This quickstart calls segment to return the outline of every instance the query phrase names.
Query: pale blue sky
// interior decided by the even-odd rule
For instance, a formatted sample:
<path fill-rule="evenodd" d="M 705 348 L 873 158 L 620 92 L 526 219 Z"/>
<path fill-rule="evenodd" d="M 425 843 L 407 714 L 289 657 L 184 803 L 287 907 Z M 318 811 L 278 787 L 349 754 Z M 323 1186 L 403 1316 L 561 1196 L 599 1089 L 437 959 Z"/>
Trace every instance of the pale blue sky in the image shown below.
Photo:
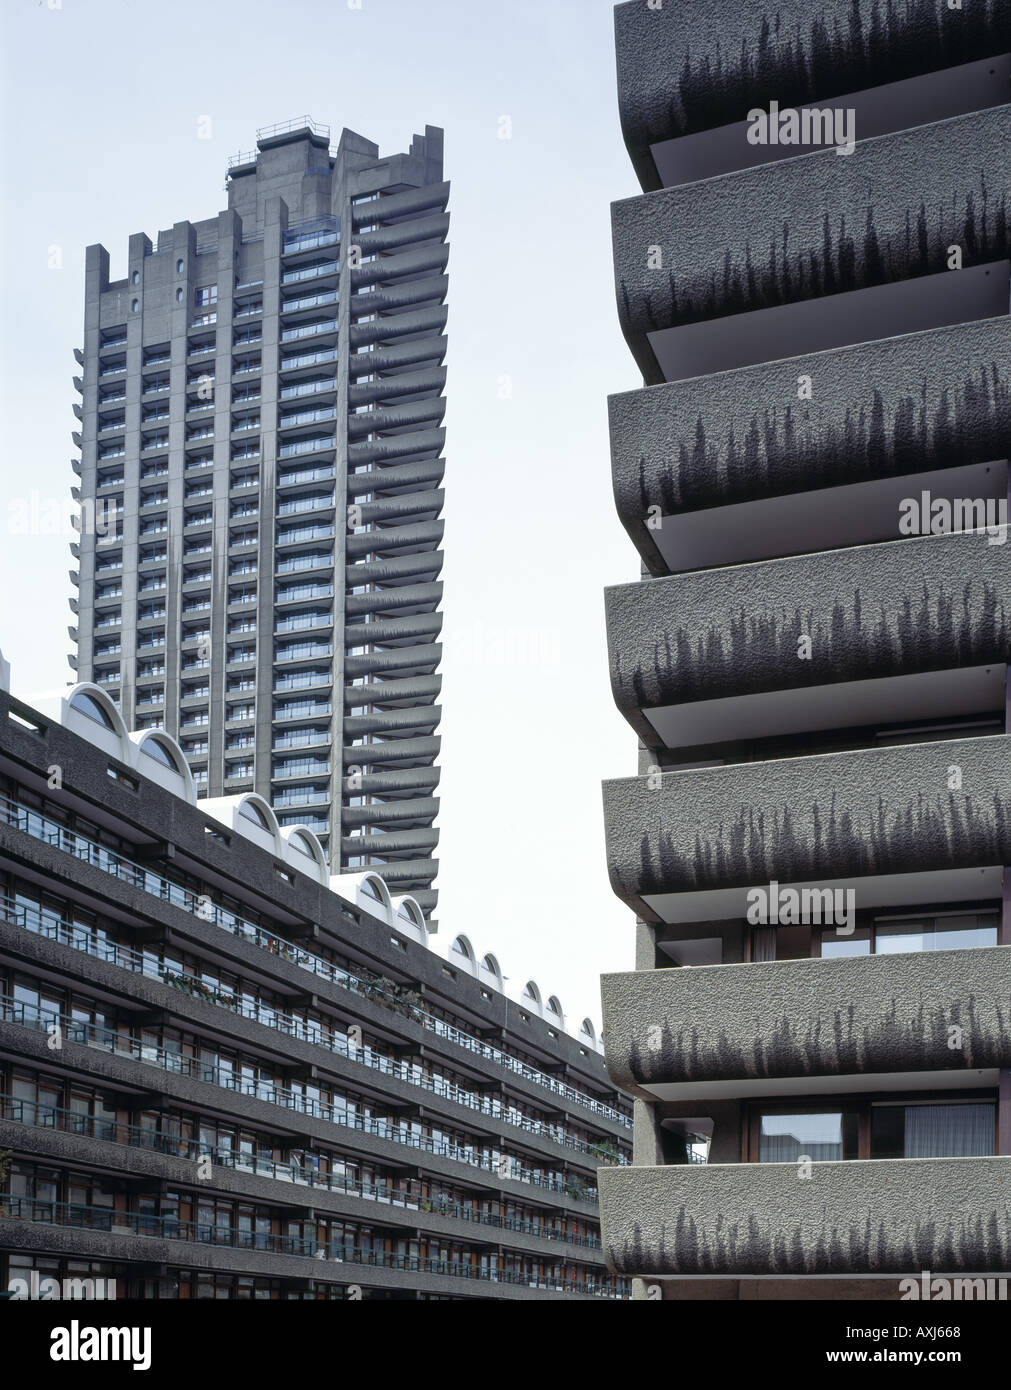
<path fill-rule="evenodd" d="M 449 349 L 440 902 L 441 935 L 467 931 L 479 950 L 495 949 L 508 976 L 531 976 L 562 999 L 572 1026 L 587 1012 L 599 1021 L 598 973 L 632 966 L 633 920 L 610 892 L 605 871 L 600 779 L 634 771 L 635 739 L 610 702 L 601 589 L 637 575 L 636 556 L 613 511 L 608 460 L 605 395 L 640 384 L 616 322 L 610 254 L 609 202 L 638 191 L 620 137 L 615 98 L 612 6 L 608 0 L 365 0 L 354 10 L 343 0 L 176 0 L 4 0 L 3 269 L 5 320 L 0 378 L 6 450 L 0 477 L 0 642 L 21 695 L 65 686 L 70 558 L 67 534 L 10 535 L 11 505 L 32 498 L 48 510 L 69 500 L 74 358 L 82 337 L 84 247 L 100 240 L 110 251 L 113 276 L 123 275 L 129 234 L 214 215 L 224 205 L 227 156 L 254 147 L 256 128 L 307 113 L 338 132 L 346 124 L 395 153 L 428 123 L 446 128 L 446 175 L 452 180 Z M 197 139 L 198 120 L 210 116 L 214 138 Z M 512 139 L 498 139 L 501 116 L 511 117 Z"/>

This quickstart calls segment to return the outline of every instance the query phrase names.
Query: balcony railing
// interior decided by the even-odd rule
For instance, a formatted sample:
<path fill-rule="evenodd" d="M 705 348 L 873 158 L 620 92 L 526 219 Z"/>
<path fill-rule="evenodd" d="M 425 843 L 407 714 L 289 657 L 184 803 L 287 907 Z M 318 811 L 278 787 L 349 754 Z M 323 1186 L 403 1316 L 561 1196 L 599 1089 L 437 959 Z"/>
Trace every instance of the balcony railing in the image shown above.
<path fill-rule="evenodd" d="M 339 233 L 335 230 L 321 231 L 298 234 L 287 233 L 284 240 L 283 255 L 333 245 L 339 241 Z"/>
<path fill-rule="evenodd" d="M 208 1155 L 215 1165 L 296 1185 L 470 1222 L 592 1250 L 601 1249 L 600 1237 L 573 1233 L 560 1224 L 481 1211 L 473 1205 L 425 1192 L 426 1185 L 414 1178 L 367 1182 L 344 1175 L 332 1176 L 318 1172 L 318 1156 L 306 1154 L 304 1162 L 284 1162 L 256 1154 L 219 1148 L 203 1142 L 163 1134 L 153 1129 L 89 1115 L 0 1093 L 0 1120 L 51 1129 L 192 1162 Z"/>
<path fill-rule="evenodd" d="M 154 1045 L 106 1027 L 88 1024 L 0 993 L 0 1020 L 47 1033 L 56 1025 L 66 1043 L 92 1048 L 221 1088 L 382 1139 L 497 1173 L 501 1177 L 553 1191 L 565 1191 L 573 1185 L 573 1179 L 561 1174 L 546 1176 L 513 1163 L 502 1173 L 502 1156 L 478 1154 L 474 1146 L 413 1134 L 395 1119 L 364 1116 L 342 1106 L 321 1101 L 277 1085 L 272 1079 L 240 1080 L 230 1068 L 183 1056 L 180 1052 Z M 596 1202 L 596 1189 L 580 1184 L 579 1200 Z"/>
<path fill-rule="evenodd" d="M 280 364 L 281 371 L 298 369 L 319 364 L 334 362 L 337 356 L 337 349 L 335 347 L 321 349 L 317 351 L 282 358 Z"/>
<path fill-rule="evenodd" d="M 287 960 L 331 983 L 377 1001 L 399 1013 L 404 1013 L 404 1002 L 374 981 L 358 976 L 209 901 L 206 895 L 199 895 L 81 835 L 24 804 L 0 794 L 0 817 L 15 828 L 146 892 Z M 628 1129 L 632 1121 L 610 1106 L 534 1068 L 494 1046 L 472 1036 L 419 1007 L 411 1006 L 408 1016 L 436 1034 L 548 1090 Z"/>
<path fill-rule="evenodd" d="M 280 310 L 282 314 L 304 311 L 337 303 L 339 293 L 335 289 L 323 291 L 317 294 L 282 300 Z"/>
<path fill-rule="evenodd" d="M 283 330 L 280 335 L 280 342 L 285 343 L 320 334 L 336 332 L 338 327 L 336 319 L 326 319 L 308 324 L 291 327 Z"/>
<path fill-rule="evenodd" d="M 119 1212 L 107 1208 L 47 1202 L 30 1197 L 3 1197 L 14 1219 L 117 1233 L 121 1226 L 127 1234 L 178 1240 L 309 1258 L 427 1273 L 472 1280 L 540 1287 L 559 1292 L 585 1293 L 619 1300 L 628 1296 L 602 1281 L 575 1281 L 551 1275 L 489 1269 L 455 1260 L 397 1254 L 387 1251 L 363 1250 L 341 1241 L 325 1242 L 314 1239 L 253 1232 L 209 1223 L 188 1222 L 172 1217 Z"/>
<path fill-rule="evenodd" d="M 337 442 L 333 436 L 327 435 L 305 440 L 294 441 L 282 444 L 278 451 L 278 457 L 282 459 L 306 455 L 307 454 L 334 450 Z"/>
<path fill-rule="evenodd" d="M 574 1150 L 602 1157 L 600 1144 L 589 1143 L 569 1134 L 562 1125 L 552 1125 L 512 1111 L 498 1097 L 482 1095 L 409 1061 L 389 1057 L 366 1044 L 359 1048 L 316 1021 L 287 1013 L 258 999 L 251 1001 L 226 989 L 216 990 L 197 977 L 172 970 L 144 953 L 108 940 L 78 923 L 56 918 L 6 897 L 0 897 L 0 918 L 113 965 L 149 977 L 202 1001 L 212 1003 L 248 1020 L 282 1032 L 300 1042 L 319 1047 L 394 1078 Z M 234 769 L 232 776 L 252 775 L 252 764 Z M 625 1162 L 617 1154 L 608 1161 Z"/>
<path fill-rule="evenodd" d="M 337 273 L 339 269 L 338 261 L 334 260 L 323 262 L 286 271 L 281 278 L 281 284 L 286 285 Z"/>

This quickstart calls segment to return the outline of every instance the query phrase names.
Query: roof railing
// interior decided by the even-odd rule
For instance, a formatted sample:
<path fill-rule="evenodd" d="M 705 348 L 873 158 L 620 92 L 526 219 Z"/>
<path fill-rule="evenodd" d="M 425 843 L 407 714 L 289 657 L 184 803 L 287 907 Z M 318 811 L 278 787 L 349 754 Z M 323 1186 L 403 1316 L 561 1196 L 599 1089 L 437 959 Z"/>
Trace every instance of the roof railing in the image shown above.
<path fill-rule="evenodd" d="M 303 115 L 274 125 L 257 129 L 257 143 L 299 130 L 306 130 L 316 137 L 330 140 L 330 125 L 316 122 L 308 115 Z"/>

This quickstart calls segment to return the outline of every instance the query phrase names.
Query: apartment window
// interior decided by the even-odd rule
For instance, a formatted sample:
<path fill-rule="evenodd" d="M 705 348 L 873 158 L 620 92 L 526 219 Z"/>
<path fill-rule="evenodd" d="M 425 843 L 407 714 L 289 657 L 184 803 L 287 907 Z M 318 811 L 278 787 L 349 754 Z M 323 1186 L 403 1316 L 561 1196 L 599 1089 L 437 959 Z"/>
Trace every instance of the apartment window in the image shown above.
<path fill-rule="evenodd" d="M 795 1162 L 803 1156 L 813 1161 L 828 1161 L 858 1158 L 859 1145 L 859 1115 L 854 1111 L 827 1111 L 818 1113 L 762 1113 L 759 1118 L 757 1161 L 762 1162 Z"/>
<path fill-rule="evenodd" d="M 811 1109 L 771 1107 L 752 1112 L 749 1151 L 750 1162 L 796 1162 L 804 1158 L 817 1162 L 859 1159 L 985 1156 L 996 1152 L 996 1105 L 990 1096 L 978 1092 L 964 1099 L 950 1094 L 923 1099 L 913 1096 L 855 1100 L 835 1109 L 813 1104 Z"/>
<path fill-rule="evenodd" d="M 998 926 L 996 914 L 970 914 L 961 916 L 942 917 L 903 922 L 891 920 L 876 920 L 874 927 L 874 943 L 876 953 L 888 953 L 982 947 L 998 945 Z"/>
<path fill-rule="evenodd" d="M 995 1153 L 996 1107 L 990 1102 L 953 1102 L 941 1104 L 874 1104 L 871 1109 L 871 1155 L 876 1158 L 912 1158 L 986 1156 Z"/>
<path fill-rule="evenodd" d="M 858 928 L 851 936 L 842 936 L 831 930 L 825 930 L 821 936 L 821 954 L 823 958 L 875 954 L 909 953 L 934 950 L 967 949 L 997 945 L 999 941 L 998 916 L 997 911 L 979 911 L 901 918 L 878 918 L 866 926 Z"/>
<path fill-rule="evenodd" d="M 194 292 L 194 302 L 197 307 L 203 307 L 216 304 L 218 297 L 218 288 L 216 284 L 196 288 Z"/>

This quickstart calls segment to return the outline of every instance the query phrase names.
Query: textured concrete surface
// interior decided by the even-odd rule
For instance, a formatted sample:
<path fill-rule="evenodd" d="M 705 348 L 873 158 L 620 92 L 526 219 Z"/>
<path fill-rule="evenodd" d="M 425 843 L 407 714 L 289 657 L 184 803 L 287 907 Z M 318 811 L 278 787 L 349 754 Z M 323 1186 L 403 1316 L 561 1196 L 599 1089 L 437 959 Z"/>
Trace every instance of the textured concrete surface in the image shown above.
<path fill-rule="evenodd" d="M 614 395 L 609 400 L 613 486 L 619 517 L 647 560 L 656 555 L 643 523 L 653 505 L 667 515 L 764 497 L 1006 457 L 1011 430 L 1011 321 L 1005 317 L 906 335 Z M 798 400 L 798 375 L 812 377 L 812 400 Z"/>
<path fill-rule="evenodd" d="M 644 776 L 604 782 L 605 834 L 612 889 L 633 908 L 639 894 L 759 883 L 804 881 L 1011 863 L 1011 736 L 997 735 L 665 773 L 654 790 Z M 960 769 L 961 788 L 949 790 L 950 768 Z"/>
<path fill-rule="evenodd" d="M 350 689 L 355 675 L 375 678 L 408 663 L 375 657 L 344 634 L 353 617 L 375 616 L 372 638 L 379 643 L 438 633 L 439 585 L 418 593 L 415 575 L 434 582 L 441 567 L 442 459 L 443 438 L 444 372 L 449 214 L 441 129 L 427 125 L 403 153 L 380 158 L 378 146 L 345 129 L 331 158 L 326 133 L 293 130 L 268 139 L 227 178 L 228 208 L 216 217 L 130 238 L 126 280 L 111 281 L 109 252 L 97 245 L 87 251 L 79 471 L 83 499 L 118 497 L 123 534 L 118 650 L 106 653 L 98 622 L 107 608 L 96 538 L 87 528 L 80 538 L 72 663 L 82 679 L 117 675 L 121 709 L 129 729 L 147 712 L 152 689 L 164 697 L 164 727 L 178 736 L 184 716 L 204 708 L 206 750 L 187 751 L 194 767 L 205 767 L 209 797 L 254 789 L 269 801 L 319 824 L 333 870 L 373 854 L 396 892 L 410 891 L 429 918 L 436 908 L 437 839 L 428 797 L 414 800 L 414 820 L 428 832 L 409 838 L 368 833 L 351 838 L 342 813 L 352 798 L 342 779 L 344 763 L 362 764 L 362 748 L 343 710 L 363 703 Z M 276 755 L 274 717 L 310 687 L 282 685 L 291 674 L 309 676 L 322 708 L 309 721 L 326 734 L 330 750 L 311 771 Z M 257 502 L 262 524 L 246 550 L 260 573 L 287 576 L 241 599 L 225 580 L 233 575 L 234 464 L 248 456 L 259 485 L 241 496 Z M 142 636 L 152 630 L 140 581 L 159 572 L 163 577 L 164 673 L 144 670 Z M 102 336 L 123 334 L 122 404 L 110 416 L 100 375 Z M 326 270 L 326 279 L 291 280 L 289 229 L 318 236 L 320 218 L 331 241 L 302 247 Z M 387 559 L 375 566 L 340 519 L 350 502 L 360 506 L 362 524 L 381 522 Z M 265 640 L 306 597 L 288 597 L 311 584 L 324 616 L 281 643 Z M 289 397 L 287 373 L 313 361 L 334 384 L 325 396 Z M 409 789 L 374 747 L 367 792 L 396 791 L 402 809 Z M 193 426 L 213 430 L 199 446 L 209 495 L 197 510 L 190 506 Z M 410 706 L 398 695 L 401 719 L 428 733 L 442 712 L 427 692 Z M 172 358 L 161 366 L 168 387 L 152 404 L 166 409 L 151 426 L 148 359 L 153 349 Z M 233 617 L 251 617 L 262 638 L 248 656 L 235 657 Z M 307 488 L 330 503 L 270 525 L 266 521 Z M 170 545 L 149 546 L 137 532 L 163 506 Z M 379 466 L 395 497 L 362 499 L 378 490 L 355 470 L 366 461 Z M 250 427 L 236 440 L 233 408 L 255 382 Z M 194 419 L 193 385 L 202 371 L 216 382 L 203 414 Z M 389 188 L 382 209 L 395 226 L 372 226 L 376 207 L 356 200 Z M 230 688 L 238 659 L 259 697 L 250 716 L 251 693 Z M 160 455 L 168 469 L 155 489 L 144 482 L 142 467 Z M 214 311 L 194 318 L 194 293 L 215 286 Z M 296 781 L 317 793 L 317 800 L 285 806 L 285 795 Z M 442 649 L 432 642 L 414 660 L 434 674 Z M 307 462 L 333 468 L 333 478 L 296 480 Z M 192 624 L 182 604 L 200 594 L 211 606 Z M 104 450 L 114 445 L 122 480 L 113 492 Z M 227 740 L 240 727 L 254 741 L 238 756 Z M 340 240 L 359 246 L 367 261 L 353 269 Z M 200 664 L 191 666 L 198 629 L 210 638 Z M 434 764 L 440 745 L 432 739 L 414 752 Z M 312 320 L 287 316 L 318 295 Z M 192 564 L 186 544 L 205 541 L 204 560 Z M 312 565 L 287 573 L 277 568 L 295 555 Z M 388 284 L 378 287 L 372 259 L 381 255 Z M 340 596 L 355 590 L 356 604 L 346 611 Z M 210 349 L 194 361 L 197 343 Z M 256 366 L 239 370 L 249 354 Z"/>
<path fill-rule="evenodd" d="M 620 322 L 630 347 L 644 368 L 652 354 L 646 335 L 655 330 L 948 271 L 949 246 L 960 245 L 965 268 L 1008 256 L 1006 150 L 1011 142 L 1011 107 L 1006 105 L 861 142 L 853 156 L 840 159 L 832 149 L 624 200 L 612 204 L 615 280 Z"/>
<path fill-rule="evenodd" d="M 622 1086 L 648 1083 L 1011 1066 L 1011 947 L 999 947 L 831 959 L 808 959 L 609 974 L 602 977 L 607 1066 L 613 1081 Z"/>
<path fill-rule="evenodd" d="M 814 1164 L 810 1179 L 799 1178 L 796 1164 L 691 1165 L 602 1170 L 600 1176 L 604 1250 L 609 1267 L 623 1274 L 800 1274 L 891 1273 L 918 1278 L 921 1271 L 1007 1271 L 1011 1257 L 1011 1157 L 853 1161 Z"/>
<path fill-rule="evenodd" d="M 192 1180 L 192 1160 L 64 1132 L 53 1128 L 0 1120 L 0 1150 L 11 1150 L 50 1166 L 55 1162 L 82 1165 L 95 1170 L 112 1167 L 123 1177 L 140 1181 L 155 1180 L 164 1182 L 171 1190 L 185 1189 Z M 474 1223 L 432 1210 L 420 1213 L 418 1208 L 388 1202 L 370 1206 L 372 1199 L 319 1186 L 298 1184 L 284 1188 L 285 1199 L 301 1199 L 318 1213 L 353 1220 L 361 1218 L 364 1209 L 381 1213 L 383 1224 L 395 1230 L 418 1231 L 420 1218 L 426 1228 L 467 1243 L 474 1234 Z M 277 1203 L 277 1179 L 218 1164 L 213 1165 L 214 1192 L 264 1204 Z M 585 1259 L 585 1248 L 519 1231 L 510 1231 L 509 1244 L 530 1252 L 557 1256 L 560 1243 L 578 1259 Z"/>
<path fill-rule="evenodd" d="M 219 828 L 199 805 L 194 807 L 153 782 L 145 782 L 143 797 L 106 773 L 112 759 L 58 724 L 43 723 L 40 734 L 32 734 L 8 717 L 11 696 L 0 690 L 0 719 L 5 751 L 27 770 L 30 781 L 51 765 L 73 770 L 73 786 L 83 806 L 99 807 L 134 830 L 139 851 L 167 843 L 202 876 L 212 896 L 219 885 L 247 900 L 251 892 L 269 909 L 267 924 L 282 934 L 305 940 L 309 950 L 338 951 L 383 976 L 401 980 L 409 972 L 435 1002 L 478 1018 L 488 1015 L 481 982 L 463 971 L 448 979 L 441 956 L 416 941 L 394 946 L 389 928 L 379 917 L 348 906 L 337 895 L 299 871 L 290 883 L 274 873 L 274 857 L 236 834 L 227 845 L 207 834 L 205 827 Z M 0 849 L 58 892 L 82 888 L 96 905 L 107 904 L 127 912 L 133 921 L 196 943 L 199 953 L 213 955 L 222 949 L 221 928 L 12 827 L 0 824 Z M 564 1064 L 574 1085 L 595 1092 L 607 1084 L 599 1054 L 534 1015 L 524 1020 L 518 1003 L 499 999 L 496 1022 L 503 1030 L 502 1043 L 517 1045 L 525 1053 Z M 315 992 L 340 1014 L 348 1007 L 347 991 L 259 947 L 228 934 L 227 952 L 254 978 L 266 971 L 282 994 L 294 996 Z M 450 1041 L 406 1017 L 396 1015 L 396 1033 L 451 1063 L 461 1053 Z M 384 1034 L 390 1027 L 390 1010 L 356 994 L 353 1013 Z M 497 1066 L 468 1051 L 466 1064 L 492 1082 L 501 1072 Z M 512 1081 L 532 1103 L 543 1100 L 544 1089 L 514 1073 Z M 602 1116 L 594 1122 L 613 1132 L 624 1132 Z"/>
<path fill-rule="evenodd" d="M 418 1273 L 350 1260 L 320 1259 L 162 1238 L 90 1231 L 25 1220 L 0 1218 L 0 1241 L 11 1251 L 88 1260 L 139 1261 L 146 1265 L 262 1276 L 323 1284 L 347 1285 L 357 1281 L 382 1288 L 411 1292 L 418 1284 Z M 523 1284 L 490 1283 L 425 1271 L 425 1287 L 433 1293 L 456 1297 L 479 1297 L 493 1286 L 496 1299 L 534 1300 L 589 1299 L 592 1295 L 566 1294 L 554 1289 Z"/>
<path fill-rule="evenodd" d="M 605 599 L 612 690 L 618 708 L 625 714 L 672 703 L 1011 660 L 1011 545 L 989 545 L 985 536 L 964 534 L 931 536 L 825 552 L 813 564 L 809 555 L 687 573 L 607 589 Z M 797 659 L 801 635 L 812 638 L 810 659 Z"/>
<path fill-rule="evenodd" d="M 644 187 L 656 187 L 656 172 L 648 153 L 649 144 L 746 118 L 748 110 L 775 97 L 783 107 L 819 100 L 1007 51 L 1011 44 L 1011 12 L 1002 0 L 971 0 L 961 12 L 951 10 L 944 0 L 814 0 L 742 0 L 716 5 L 709 0 L 669 0 L 659 9 L 650 9 L 644 0 L 632 0 L 615 8 L 619 108 L 625 143 Z"/>

